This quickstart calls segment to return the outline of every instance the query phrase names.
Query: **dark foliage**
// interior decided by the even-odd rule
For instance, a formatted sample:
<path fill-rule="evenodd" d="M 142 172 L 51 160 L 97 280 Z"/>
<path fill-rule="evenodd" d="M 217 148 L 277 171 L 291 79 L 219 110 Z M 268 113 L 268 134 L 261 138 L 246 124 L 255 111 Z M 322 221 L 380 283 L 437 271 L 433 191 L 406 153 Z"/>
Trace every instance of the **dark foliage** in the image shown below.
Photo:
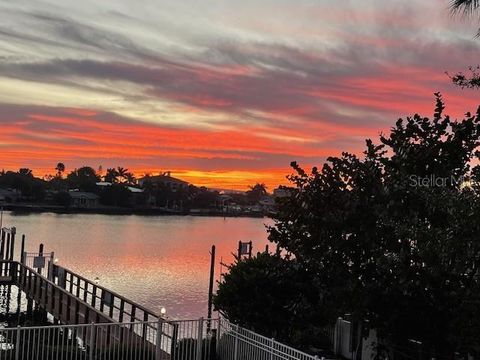
<path fill-rule="evenodd" d="M 66 207 L 67 208 L 71 205 L 72 199 L 70 195 L 67 191 L 60 191 L 56 193 L 55 192 L 54 199 L 55 204 Z"/>
<path fill-rule="evenodd" d="M 330 158 L 321 170 L 314 169 L 308 174 L 296 164 L 291 164 L 297 172 L 289 178 L 294 184 L 293 195 L 282 202 L 275 226 L 270 229 L 270 239 L 295 256 L 296 260 L 312 273 L 323 286 L 321 292 L 336 303 L 335 310 L 338 317 L 349 311 L 357 321 L 368 320 L 371 326 L 377 328 L 382 336 L 394 343 L 401 343 L 411 338 L 419 340 L 439 354 L 450 356 L 455 350 L 478 351 L 479 339 L 473 339 L 480 330 L 479 325 L 466 321 L 473 316 L 480 316 L 479 288 L 480 242 L 480 201 L 475 186 L 464 186 L 478 183 L 477 168 L 470 172 L 471 162 L 476 158 L 480 135 L 480 114 L 455 122 L 442 114 L 444 106 L 439 95 L 433 120 L 418 115 L 398 121 L 388 136 L 382 136 L 378 146 L 368 139 L 364 159 L 345 153 L 339 158 Z"/>
<path fill-rule="evenodd" d="M 45 181 L 34 177 L 30 169 L 22 168 L 18 172 L 8 171 L 4 173 L 0 177 L 0 188 L 8 188 L 16 190 L 20 194 L 21 194 L 24 200 L 29 201 L 40 201 L 44 199 L 45 195 Z"/>
<path fill-rule="evenodd" d="M 321 336 L 322 327 L 332 320 L 325 311 L 326 308 L 318 296 L 318 292 L 312 285 L 313 280 L 308 273 L 299 268 L 295 261 L 266 253 L 260 253 L 255 257 L 249 259 L 237 260 L 219 284 L 218 291 L 214 298 L 215 309 L 222 311 L 231 321 L 265 336 L 272 337 L 280 341 L 286 341 L 300 347 L 313 344 L 323 343 Z"/>
<path fill-rule="evenodd" d="M 456 85 L 462 88 L 476 89 L 480 88 L 480 66 L 476 66 L 478 67 L 470 67 L 469 70 L 470 74 L 468 75 L 463 74 L 465 73 L 457 73 L 456 75 L 452 76 L 451 77 L 452 82 Z"/>
<path fill-rule="evenodd" d="M 100 177 L 92 167 L 84 166 L 71 172 L 71 173 L 67 175 L 67 180 L 70 186 L 70 188 L 93 192 L 96 190 L 96 183 L 100 181 Z"/>
<path fill-rule="evenodd" d="M 328 159 L 321 169 L 313 168 L 309 173 L 293 162 L 295 173 L 288 177 L 293 185 L 289 190 L 290 196 L 280 199 L 274 226 L 269 228 L 269 238 L 290 256 L 282 260 L 265 256 L 236 263 L 219 287 L 216 303 L 231 319 L 261 332 L 269 333 L 269 323 L 291 344 L 295 344 L 295 337 L 288 332 L 299 318 L 306 329 L 323 325 L 325 319 L 351 314 L 352 320 L 377 329 L 380 336 L 394 346 L 401 347 L 410 339 L 421 341 L 425 350 L 438 358 L 451 357 L 454 351 L 477 353 L 480 349 L 479 326 L 480 310 L 480 177 L 480 168 L 476 165 L 480 135 L 480 112 L 457 122 L 443 115 L 444 105 L 438 93 L 433 120 L 418 115 L 398 120 L 388 135 L 380 136 L 380 145 L 367 139 L 364 157 L 347 153 Z M 322 311 L 323 316 L 310 316 L 311 310 Z M 297 312 L 291 312 L 292 304 L 299 307 Z M 308 283 L 308 287 L 296 286 Z"/>
<path fill-rule="evenodd" d="M 111 186 L 107 186 L 102 189 L 100 193 L 100 202 L 104 205 L 112 206 L 129 207 L 133 205 L 132 200 L 132 195 L 130 191 L 124 186 L 119 184 L 112 184 Z"/>

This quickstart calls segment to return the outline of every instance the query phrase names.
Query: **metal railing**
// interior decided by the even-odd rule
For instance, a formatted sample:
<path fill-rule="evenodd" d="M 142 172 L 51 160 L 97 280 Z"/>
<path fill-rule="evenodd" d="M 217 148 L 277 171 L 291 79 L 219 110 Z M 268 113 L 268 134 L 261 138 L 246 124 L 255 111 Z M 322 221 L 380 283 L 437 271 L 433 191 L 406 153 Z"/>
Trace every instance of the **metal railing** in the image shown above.
<path fill-rule="evenodd" d="M 165 325 L 169 325 L 161 320 L 157 322 L 113 323 L 98 323 L 75 325 L 60 325 L 8 328 L 0 329 L 0 360 L 95 360 L 206 360 L 215 359 L 216 333 L 214 328 L 219 321 L 198 319 L 194 320 L 174 322 L 176 330 L 174 337 L 167 336 L 165 332 Z"/>
<path fill-rule="evenodd" d="M 318 359 L 318 357 L 310 355 L 283 344 L 275 340 L 258 334 L 254 332 L 232 324 L 221 318 L 218 325 L 217 344 L 217 358 L 221 360 L 313 360 Z"/>
<path fill-rule="evenodd" d="M 60 360 L 113 359 L 148 359 L 157 360 L 170 358 L 161 350 L 161 346 L 156 347 L 155 334 L 150 334 L 145 338 L 139 337 L 136 331 L 143 327 L 143 323 L 135 323 L 132 330 L 125 324 L 99 324 L 67 325 L 32 327 L 24 327 L 0 329 L 0 360 L 49 360 L 56 359 Z M 157 343 L 161 345 L 161 340 Z"/>
<path fill-rule="evenodd" d="M 316 360 L 318 357 L 307 354 L 293 348 L 230 323 L 223 319 L 198 319 L 193 320 L 174 321 L 167 323 L 160 320 L 156 322 L 112 323 L 105 323 L 73 325 L 60 325 L 8 328 L 0 329 L 0 360 L 160 360 Z M 173 329 L 173 334 L 168 334 L 170 325 Z"/>
<path fill-rule="evenodd" d="M 89 304 L 115 321 L 122 322 L 134 322 L 141 321 L 146 322 L 158 320 L 158 315 L 141 305 L 128 299 L 127 298 L 96 283 L 63 267 L 53 264 L 52 267 L 52 281 L 57 285 L 61 287 L 71 294 Z"/>

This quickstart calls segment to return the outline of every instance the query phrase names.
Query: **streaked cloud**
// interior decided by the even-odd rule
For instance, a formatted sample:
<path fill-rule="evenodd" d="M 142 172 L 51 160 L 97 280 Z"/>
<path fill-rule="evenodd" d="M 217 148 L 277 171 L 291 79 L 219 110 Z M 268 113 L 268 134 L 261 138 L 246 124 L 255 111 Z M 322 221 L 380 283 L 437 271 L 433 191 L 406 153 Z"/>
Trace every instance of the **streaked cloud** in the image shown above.
<path fill-rule="evenodd" d="M 172 169 L 199 182 L 201 177 L 227 186 L 242 187 L 257 178 L 275 185 L 289 172 L 288 165 L 292 159 L 307 165 L 320 164 L 328 155 L 337 155 L 342 150 L 359 152 L 364 138 L 374 136 L 388 128 L 396 118 L 418 112 L 428 115 L 433 109 L 433 92 L 441 90 L 454 117 L 476 109 L 478 94 L 454 88 L 445 73 L 463 69 L 476 63 L 480 46 L 473 36 L 476 28 L 449 17 L 446 2 L 366 0 L 360 4 L 354 1 L 268 0 L 260 2 L 206 1 L 119 1 L 115 2 L 31 1 L 0 2 L 0 143 L 2 168 L 29 166 L 44 173 L 57 161 L 63 161 L 73 167 L 87 164 L 108 166 L 123 165 L 139 172 Z"/>

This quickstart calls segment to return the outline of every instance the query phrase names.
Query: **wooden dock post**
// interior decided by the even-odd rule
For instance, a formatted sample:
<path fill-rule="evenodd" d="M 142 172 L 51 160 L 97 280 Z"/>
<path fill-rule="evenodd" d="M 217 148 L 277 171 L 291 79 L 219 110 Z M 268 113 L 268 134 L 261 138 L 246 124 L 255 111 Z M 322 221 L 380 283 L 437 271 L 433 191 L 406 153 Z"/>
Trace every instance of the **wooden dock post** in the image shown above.
<path fill-rule="evenodd" d="M 16 228 L 14 227 L 12 227 L 10 233 L 11 231 L 11 238 L 10 249 L 10 253 L 8 254 L 8 258 L 11 262 L 13 260 L 14 256 L 15 241 L 16 233 Z"/>
<path fill-rule="evenodd" d="M 43 257 L 44 245 L 42 242 L 39 246 L 39 252 L 38 256 L 41 257 Z M 41 272 L 42 268 L 40 266 L 38 269 L 37 267 L 37 271 L 41 276 Z"/>
<path fill-rule="evenodd" d="M 216 249 L 215 245 L 212 245 L 211 252 L 210 251 L 211 258 L 210 269 L 209 288 L 208 293 L 208 297 L 207 322 L 207 332 L 209 332 L 211 327 L 211 322 L 210 320 L 212 316 L 212 311 L 213 289 L 214 281 L 215 259 L 215 255 Z"/>
<path fill-rule="evenodd" d="M 23 264 L 25 264 L 25 235 L 22 235 L 21 247 L 20 258 L 20 262 Z"/>

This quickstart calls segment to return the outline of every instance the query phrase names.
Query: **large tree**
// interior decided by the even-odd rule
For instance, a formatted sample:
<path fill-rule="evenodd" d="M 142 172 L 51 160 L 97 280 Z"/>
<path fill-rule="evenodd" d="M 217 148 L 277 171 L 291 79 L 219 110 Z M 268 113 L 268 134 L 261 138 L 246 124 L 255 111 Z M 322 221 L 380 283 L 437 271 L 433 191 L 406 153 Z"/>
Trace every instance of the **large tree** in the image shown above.
<path fill-rule="evenodd" d="M 467 321 L 472 316 L 480 316 L 479 277 L 480 255 L 480 211 L 478 166 L 471 170 L 471 164 L 477 159 L 480 134 L 480 113 L 457 122 L 443 115 L 444 106 L 438 94 L 436 110 L 433 120 L 416 115 L 397 122 L 388 136 L 381 136 L 379 146 L 368 140 L 363 159 L 347 152 L 338 158 L 330 158 L 320 170 L 315 168 L 309 174 L 294 163 L 296 174 L 289 177 L 295 186 L 290 197 L 282 200 L 275 226 L 270 228 L 270 239 L 294 256 L 303 266 L 315 274 L 322 286 L 319 290 L 337 303 L 337 315 L 351 313 L 356 321 L 369 321 L 370 326 L 377 328 L 381 336 L 398 345 L 410 339 L 417 339 L 434 352 L 451 355 L 455 350 L 478 351 L 480 341 L 477 336 L 480 326 Z"/>
<path fill-rule="evenodd" d="M 69 183 L 70 187 L 74 189 L 78 189 L 86 191 L 96 191 L 96 183 L 100 181 L 100 177 L 93 168 L 86 166 L 79 168 L 74 170 L 67 175 L 67 182 Z"/>
<path fill-rule="evenodd" d="M 420 341 L 425 349 L 440 356 L 452 356 L 453 351 L 480 352 L 480 323 L 474 319 L 480 318 L 480 168 L 476 166 L 480 136 L 480 111 L 457 122 L 443 114 L 444 105 L 438 93 L 434 119 L 416 115 L 396 122 L 389 134 L 380 137 L 378 144 L 368 139 L 363 157 L 344 152 L 341 157 L 331 157 L 320 169 L 304 170 L 296 163 L 291 163 L 296 172 L 291 177 L 290 196 L 280 199 L 274 226 L 269 228 L 269 238 L 310 277 L 309 295 L 302 300 L 320 299 L 332 317 L 351 314 L 352 321 L 378 329 L 378 335 L 395 347 L 405 346 L 410 338 Z M 237 294 L 237 301 L 248 301 L 250 293 Z"/>

